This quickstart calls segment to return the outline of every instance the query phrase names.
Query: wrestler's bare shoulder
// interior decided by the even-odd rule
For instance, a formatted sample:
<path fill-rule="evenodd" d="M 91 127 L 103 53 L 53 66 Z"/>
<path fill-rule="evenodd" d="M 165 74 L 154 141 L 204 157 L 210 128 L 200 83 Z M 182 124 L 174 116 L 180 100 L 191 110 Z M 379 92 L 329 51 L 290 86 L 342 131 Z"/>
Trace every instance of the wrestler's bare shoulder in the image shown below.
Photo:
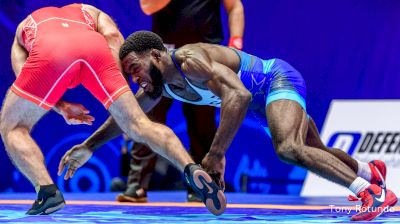
<path fill-rule="evenodd" d="M 100 10 L 97 8 L 91 5 L 86 4 L 82 4 L 85 9 L 92 17 L 96 22 L 97 20 L 99 15 L 101 11 L 102 10 Z"/>

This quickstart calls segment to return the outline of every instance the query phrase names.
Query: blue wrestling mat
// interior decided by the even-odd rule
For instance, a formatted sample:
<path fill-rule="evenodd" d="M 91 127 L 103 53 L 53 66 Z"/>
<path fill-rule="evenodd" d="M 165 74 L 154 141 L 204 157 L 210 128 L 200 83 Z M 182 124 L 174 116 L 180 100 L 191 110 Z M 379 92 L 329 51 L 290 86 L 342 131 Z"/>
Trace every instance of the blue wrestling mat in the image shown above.
<path fill-rule="evenodd" d="M 0 194 L 0 222 L 15 223 L 119 223 L 197 223 L 201 224 L 210 223 L 239 223 L 243 224 L 264 223 L 348 223 L 351 215 L 355 213 L 355 204 L 347 202 L 346 198 L 305 198 L 290 196 L 264 195 L 254 194 L 227 194 L 228 208 L 224 214 L 217 217 L 209 213 L 202 203 L 185 203 L 185 192 L 149 192 L 149 203 L 119 203 L 114 200 L 116 194 L 109 193 L 99 194 L 64 194 L 67 204 L 65 208 L 48 216 L 28 216 L 24 213 L 30 208 L 34 194 L 27 193 L 9 194 Z M 400 223 L 400 207 L 396 207 L 378 218 L 371 223 Z"/>

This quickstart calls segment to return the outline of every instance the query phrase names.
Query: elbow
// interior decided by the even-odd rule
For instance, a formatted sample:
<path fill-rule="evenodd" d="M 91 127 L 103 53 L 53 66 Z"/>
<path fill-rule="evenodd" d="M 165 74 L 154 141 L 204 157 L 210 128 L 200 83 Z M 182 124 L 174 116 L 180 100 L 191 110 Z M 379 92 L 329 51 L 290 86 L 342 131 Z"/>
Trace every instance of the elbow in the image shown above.
<path fill-rule="evenodd" d="M 242 90 L 237 90 L 232 92 L 225 98 L 225 102 L 229 102 L 230 105 L 239 110 L 244 111 L 242 110 L 247 110 L 248 107 L 252 98 L 252 96 L 250 92 L 246 89 Z"/>
<path fill-rule="evenodd" d="M 141 8 L 144 14 L 148 16 L 150 16 L 156 12 L 155 10 L 151 8 L 145 7 L 142 6 Z"/>
<path fill-rule="evenodd" d="M 122 34 L 117 30 L 113 30 L 115 31 L 110 31 L 103 34 L 108 43 L 109 46 L 111 47 L 115 47 L 117 46 L 118 48 L 123 44 L 124 40 Z M 119 49 L 115 49 L 118 50 L 120 50 Z"/>
<path fill-rule="evenodd" d="M 160 0 L 156 1 L 152 0 L 140 0 L 140 6 L 145 15 L 151 15 L 161 10 L 169 4 L 171 0 Z"/>
<path fill-rule="evenodd" d="M 235 1 L 233 5 L 227 6 L 225 6 L 226 11 L 228 15 L 228 16 L 235 15 L 244 15 L 244 8 L 242 2 L 240 0 L 236 0 L 238 1 Z"/>
<path fill-rule="evenodd" d="M 247 89 L 245 90 L 238 91 L 237 95 L 240 100 L 241 103 L 245 105 L 249 105 L 250 102 L 252 98 L 252 95 Z"/>

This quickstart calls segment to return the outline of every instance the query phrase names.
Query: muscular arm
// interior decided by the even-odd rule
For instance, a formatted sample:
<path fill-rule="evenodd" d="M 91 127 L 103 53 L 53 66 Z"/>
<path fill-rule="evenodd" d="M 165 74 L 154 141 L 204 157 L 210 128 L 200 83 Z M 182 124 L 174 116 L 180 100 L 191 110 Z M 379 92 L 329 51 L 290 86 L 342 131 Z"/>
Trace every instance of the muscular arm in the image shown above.
<path fill-rule="evenodd" d="M 94 7 L 89 5 L 84 5 L 91 13 L 91 15 L 94 15 L 93 18 L 97 19 L 97 32 L 98 32 L 104 36 L 115 60 L 117 62 L 120 69 L 122 72 L 121 62 L 120 64 L 119 55 L 119 50 L 124 41 L 124 38 L 120 32 L 117 26 L 109 15 Z"/>
<path fill-rule="evenodd" d="M 223 3 L 224 3 L 224 7 L 228 15 L 230 36 L 233 37 L 243 37 L 244 27 L 245 22 L 244 19 L 244 12 L 243 5 L 241 1 L 242 0 L 224 0 Z"/>
<path fill-rule="evenodd" d="M 152 14 L 157 12 L 162 9 L 167 5 L 168 5 L 171 0 L 140 0 L 140 5 L 143 12 L 147 15 L 152 15 Z"/>
<path fill-rule="evenodd" d="M 182 64 L 182 68 L 185 72 L 187 74 L 198 77 L 201 76 L 206 79 L 205 83 L 210 90 L 216 95 L 220 97 L 222 101 L 221 108 L 220 123 L 210 149 L 210 153 L 217 154 L 223 156 L 231 143 L 246 114 L 249 103 L 251 99 L 251 95 L 241 82 L 234 72 L 226 66 L 214 61 L 213 61 L 203 54 L 198 55 L 194 54 Z"/>
<path fill-rule="evenodd" d="M 220 74 L 218 78 L 208 81 L 207 86 L 214 92 L 220 91 L 220 97 L 222 101 L 220 115 L 220 123 L 212 143 L 210 150 L 211 153 L 215 153 L 220 155 L 224 155 L 241 125 L 247 111 L 248 106 L 251 99 L 251 95 L 232 71 L 225 66 L 215 62 L 213 66 L 215 73 Z M 223 75 L 231 72 L 232 74 L 229 78 Z"/>
<path fill-rule="evenodd" d="M 89 150 L 93 152 L 103 145 L 109 141 L 122 134 L 121 130 L 112 117 L 111 115 L 90 137 L 86 139 L 83 143 Z"/>
<path fill-rule="evenodd" d="M 18 26 L 16 32 L 13 44 L 11 50 L 11 56 L 12 68 L 17 78 L 20 73 L 22 68 L 22 67 L 26 61 L 28 56 L 28 53 L 25 48 L 21 45 L 19 40 L 18 39 L 21 33 L 23 24 L 24 24 L 24 21 L 22 21 Z"/>
<path fill-rule="evenodd" d="M 122 134 L 122 131 L 117 124 L 114 119 L 110 116 L 90 137 L 86 139 L 83 143 L 87 148 L 93 152 L 106 143 L 116 137 Z M 149 112 L 160 100 L 161 98 L 154 100 L 149 97 L 140 88 L 136 95 L 136 98 L 140 106 L 145 113 Z"/>

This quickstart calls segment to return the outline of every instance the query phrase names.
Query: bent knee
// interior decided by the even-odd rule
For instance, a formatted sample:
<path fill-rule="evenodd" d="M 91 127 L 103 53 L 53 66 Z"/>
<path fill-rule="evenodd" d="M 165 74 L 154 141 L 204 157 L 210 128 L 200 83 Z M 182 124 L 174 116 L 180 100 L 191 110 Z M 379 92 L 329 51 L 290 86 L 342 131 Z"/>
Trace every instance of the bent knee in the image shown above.
<path fill-rule="evenodd" d="M 20 142 L 22 141 L 29 137 L 30 137 L 30 132 L 29 128 L 21 126 L 13 127 L 15 128 L 10 128 L 6 126 L 7 127 L 2 127 L 1 132 L 1 136 L 3 140 L 4 143 L 7 147 L 5 147 L 6 151 L 12 150 L 15 148 L 13 147 L 8 147 L 14 145 L 22 143 Z"/>
<path fill-rule="evenodd" d="M 5 138 L 12 132 L 24 133 L 29 134 L 30 130 L 31 130 L 31 126 L 26 125 L 24 122 L 13 119 L 8 119 L 8 117 L 4 114 L 2 113 L 0 117 L 0 132 L 3 137 L 4 138 Z"/>
<path fill-rule="evenodd" d="M 31 129 L 33 125 L 27 125 L 28 122 L 24 121 L 23 119 L 19 119 L 19 117 L 11 115 L 10 113 L 3 113 L 3 111 L 1 112 L 0 121 L 0 131 L 1 135 L 4 135 L 14 130 L 25 130 L 29 132 Z"/>
<path fill-rule="evenodd" d="M 278 145 L 275 150 L 277 155 L 279 159 L 286 162 L 290 162 L 297 161 L 298 153 L 299 155 L 298 150 L 300 150 L 299 144 L 292 142 L 283 142 Z"/>
<path fill-rule="evenodd" d="M 1 115 L 0 124 L 0 132 L 2 136 L 3 136 L 17 126 L 15 125 L 14 125 L 2 116 Z"/>

